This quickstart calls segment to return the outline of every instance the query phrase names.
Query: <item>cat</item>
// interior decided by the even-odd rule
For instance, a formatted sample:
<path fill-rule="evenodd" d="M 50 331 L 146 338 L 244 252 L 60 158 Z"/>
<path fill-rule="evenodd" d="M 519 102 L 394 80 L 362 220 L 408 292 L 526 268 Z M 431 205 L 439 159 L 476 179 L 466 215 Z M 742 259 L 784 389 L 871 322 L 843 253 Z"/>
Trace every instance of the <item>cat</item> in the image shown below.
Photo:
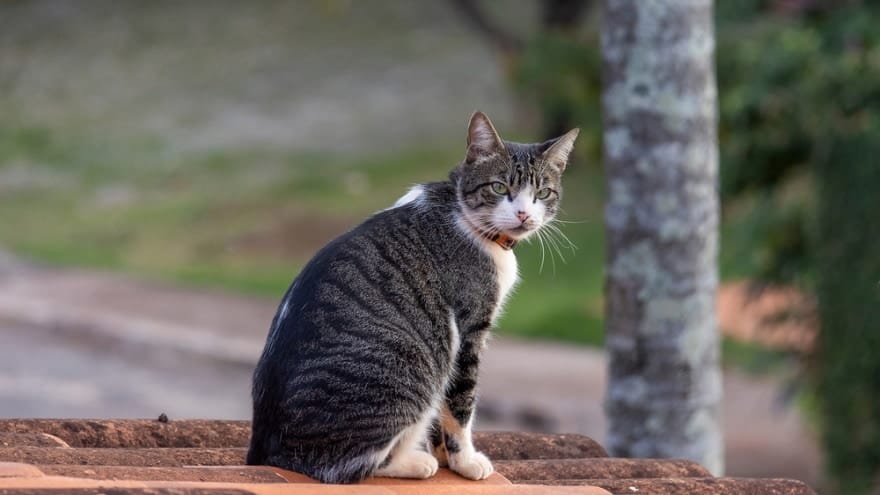
<path fill-rule="evenodd" d="M 471 437 L 479 359 L 491 327 L 518 278 L 513 247 L 556 217 L 562 192 L 561 179 L 579 129 L 537 145 L 502 141 L 486 114 L 475 112 L 469 122 L 466 156 L 444 181 L 415 186 L 389 209 L 383 210 L 322 248 L 297 276 L 280 303 L 253 379 L 253 430 L 246 463 L 270 465 L 302 473 L 326 483 L 353 483 L 369 476 L 428 478 L 444 465 L 468 479 L 484 479 L 494 471 L 489 458 L 474 449 Z"/>

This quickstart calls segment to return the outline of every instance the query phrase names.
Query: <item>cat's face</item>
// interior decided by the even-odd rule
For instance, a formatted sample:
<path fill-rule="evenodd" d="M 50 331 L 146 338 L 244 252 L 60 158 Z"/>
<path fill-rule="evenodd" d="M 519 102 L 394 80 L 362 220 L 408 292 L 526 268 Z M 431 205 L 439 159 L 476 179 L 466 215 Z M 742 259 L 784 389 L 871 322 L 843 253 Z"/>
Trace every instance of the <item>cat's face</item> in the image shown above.
<path fill-rule="evenodd" d="M 486 116 L 478 111 L 472 118 L 469 128 L 467 157 L 455 172 L 458 186 L 458 195 L 463 214 L 470 226 L 485 235 L 503 234 L 515 240 L 522 240 L 533 234 L 553 219 L 558 212 L 562 191 L 561 179 L 579 130 L 575 129 L 560 137 L 538 144 L 522 144 L 502 141 Z"/>

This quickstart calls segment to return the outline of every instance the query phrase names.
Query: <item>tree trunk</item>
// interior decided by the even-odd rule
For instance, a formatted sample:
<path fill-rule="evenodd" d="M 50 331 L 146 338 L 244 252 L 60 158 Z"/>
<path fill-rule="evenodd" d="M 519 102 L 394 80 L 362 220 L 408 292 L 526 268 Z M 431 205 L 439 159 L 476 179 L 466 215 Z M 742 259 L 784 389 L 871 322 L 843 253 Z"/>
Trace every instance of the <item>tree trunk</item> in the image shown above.
<path fill-rule="evenodd" d="M 723 444 L 719 421 L 722 392 L 715 307 L 717 281 L 718 201 L 717 96 L 714 72 L 714 32 L 711 0 L 605 0 L 602 27 L 604 148 L 608 196 L 606 206 L 607 252 L 606 283 L 606 346 L 609 358 L 609 383 L 605 406 L 610 426 L 608 446 L 614 455 L 633 457 L 689 458 L 700 463 L 717 475 L 723 471 Z"/>

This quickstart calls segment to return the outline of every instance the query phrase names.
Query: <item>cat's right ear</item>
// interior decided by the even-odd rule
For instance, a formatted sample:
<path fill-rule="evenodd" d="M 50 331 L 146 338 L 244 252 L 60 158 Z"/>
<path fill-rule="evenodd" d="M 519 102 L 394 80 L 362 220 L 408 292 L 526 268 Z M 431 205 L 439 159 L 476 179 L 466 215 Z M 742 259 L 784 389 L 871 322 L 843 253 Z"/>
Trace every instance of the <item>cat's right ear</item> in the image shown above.
<path fill-rule="evenodd" d="M 503 142 L 488 117 L 480 111 L 476 111 L 471 117 L 468 129 L 467 145 L 468 143 L 466 162 L 471 163 L 476 161 L 481 157 L 490 156 L 504 151 L 504 147 Z"/>

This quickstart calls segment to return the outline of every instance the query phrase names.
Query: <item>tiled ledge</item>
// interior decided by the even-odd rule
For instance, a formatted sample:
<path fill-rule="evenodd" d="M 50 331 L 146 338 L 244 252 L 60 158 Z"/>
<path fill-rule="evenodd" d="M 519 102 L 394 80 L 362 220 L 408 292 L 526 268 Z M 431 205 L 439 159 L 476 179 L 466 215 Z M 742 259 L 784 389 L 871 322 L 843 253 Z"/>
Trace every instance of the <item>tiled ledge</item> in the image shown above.
<path fill-rule="evenodd" d="M 473 482 L 442 468 L 432 479 L 420 481 L 372 478 L 354 486 L 322 485 L 300 474 L 264 466 L 242 466 L 250 431 L 248 422 L 201 420 L 167 421 L 138 420 L 0 420 L 0 493 L 48 494 L 71 493 L 198 494 L 202 495 L 235 494 L 432 494 L 466 495 L 572 493 L 591 494 L 691 494 L 809 495 L 814 493 L 807 485 L 795 480 L 714 478 L 703 467 L 691 461 L 609 458 L 603 448 L 590 438 L 579 435 L 550 435 L 507 432 L 481 432 L 474 435 L 477 447 L 492 458 L 497 472 L 485 481 Z"/>

